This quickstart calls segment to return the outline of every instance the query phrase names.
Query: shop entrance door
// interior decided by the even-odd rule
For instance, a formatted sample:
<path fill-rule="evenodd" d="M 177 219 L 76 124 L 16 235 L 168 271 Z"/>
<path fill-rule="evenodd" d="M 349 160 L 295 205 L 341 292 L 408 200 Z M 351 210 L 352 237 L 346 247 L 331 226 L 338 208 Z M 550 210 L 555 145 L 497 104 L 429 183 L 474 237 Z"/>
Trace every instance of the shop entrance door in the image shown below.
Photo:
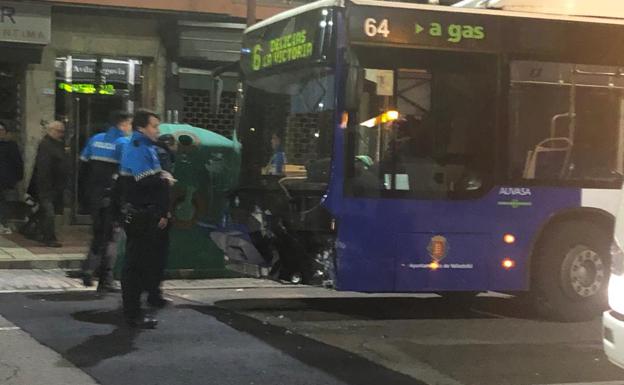
<path fill-rule="evenodd" d="M 0 63 L 0 102 L 0 122 L 6 125 L 12 130 L 20 130 L 20 98 L 18 74 L 14 67 L 8 64 Z"/>
<path fill-rule="evenodd" d="M 84 167 L 81 163 L 79 158 L 82 150 L 90 137 L 107 129 L 109 124 L 109 116 L 111 111 L 122 110 L 128 109 L 126 103 L 123 97 L 112 95 L 108 96 L 96 95 L 80 95 L 73 98 L 71 104 L 71 114 L 68 120 L 68 128 L 71 135 L 69 139 L 74 169 L 72 180 L 72 197 L 71 204 L 73 223 L 78 224 L 85 224 L 90 222 L 89 214 L 89 210 L 84 192 L 86 187 Z"/>
<path fill-rule="evenodd" d="M 140 105 L 141 69 L 141 61 L 130 59 L 113 59 L 109 58 L 68 56 L 58 58 L 56 63 L 57 77 L 56 108 L 58 117 L 66 122 L 68 144 L 70 148 L 73 166 L 71 184 L 71 198 L 68 203 L 71 210 L 73 224 L 88 224 L 90 220 L 88 203 L 85 194 L 85 170 L 80 161 L 80 154 L 90 137 L 100 132 L 107 130 L 110 124 L 109 118 L 111 113 L 119 110 L 132 111 Z"/>

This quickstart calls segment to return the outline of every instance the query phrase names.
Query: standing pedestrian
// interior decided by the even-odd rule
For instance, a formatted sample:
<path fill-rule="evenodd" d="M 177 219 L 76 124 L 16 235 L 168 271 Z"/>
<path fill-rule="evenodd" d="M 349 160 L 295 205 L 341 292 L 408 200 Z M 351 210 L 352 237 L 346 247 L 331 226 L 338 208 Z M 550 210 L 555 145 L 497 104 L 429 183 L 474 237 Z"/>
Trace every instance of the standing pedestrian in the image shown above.
<path fill-rule="evenodd" d="M 7 127 L 0 121 L 0 234 L 11 234 L 12 232 L 8 225 L 7 193 L 14 188 L 17 183 L 23 179 L 23 161 L 16 143 L 10 139 Z"/>
<path fill-rule="evenodd" d="M 119 234 L 119 228 L 115 224 L 115 218 L 112 202 L 112 190 L 114 181 L 118 175 L 123 148 L 129 141 L 128 137 L 132 130 L 132 114 L 122 111 L 116 111 L 111 114 L 111 126 L 106 132 L 97 134 L 90 139 L 82 152 L 80 159 L 86 163 L 86 196 L 93 224 L 93 236 L 88 256 L 82 267 L 83 283 L 87 286 L 91 286 L 94 272 L 99 270 L 98 292 L 116 292 L 119 290 L 114 286 L 113 271 L 117 255 L 117 244 L 115 234 Z"/>
<path fill-rule="evenodd" d="M 30 195 L 37 199 L 40 207 L 37 213 L 37 232 L 36 239 L 47 247 L 63 247 L 56 237 L 55 220 L 55 214 L 61 214 L 63 209 L 63 197 L 68 178 L 69 163 L 64 149 L 65 124 L 59 121 L 53 121 L 46 126 L 46 134 L 40 143 L 37 152 L 33 174 L 29 189 Z"/>
<path fill-rule="evenodd" d="M 124 315 L 130 327 L 154 328 L 158 321 L 142 314 L 140 299 L 143 291 L 148 291 L 148 304 L 160 307 L 165 305 L 149 295 L 158 292 L 159 262 L 154 258 L 159 254 L 160 239 L 164 237 L 169 220 L 169 208 L 167 200 L 168 190 L 174 181 L 170 173 L 163 170 L 158 157 L 156 142 L 159 135 L 160 117 L 152 111 L 140 110 L 134 115 L 134 132 L 129 143 L 123 153 L 120 174 L 123 179 L 123 200 L 126 213 L 125 226 L 127 237 L 125 260 L 122 276 L 122 294 Z"/>

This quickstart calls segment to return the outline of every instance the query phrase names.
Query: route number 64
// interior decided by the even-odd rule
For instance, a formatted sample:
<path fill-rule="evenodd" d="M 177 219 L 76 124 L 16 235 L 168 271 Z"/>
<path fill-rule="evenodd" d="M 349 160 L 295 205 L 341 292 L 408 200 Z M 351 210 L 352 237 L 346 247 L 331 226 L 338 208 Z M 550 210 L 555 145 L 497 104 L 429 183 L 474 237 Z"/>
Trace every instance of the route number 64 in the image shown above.
<path fill-rule="evenodd" d="M 364 25 L 364 31 L 367 36 L 372 37 L 379 35 L 381 35 L 385 38 L 389 37 L 390 32 L 388 19 L 383 19 L 379 22 L 373 18 L 366 18 Z"/>

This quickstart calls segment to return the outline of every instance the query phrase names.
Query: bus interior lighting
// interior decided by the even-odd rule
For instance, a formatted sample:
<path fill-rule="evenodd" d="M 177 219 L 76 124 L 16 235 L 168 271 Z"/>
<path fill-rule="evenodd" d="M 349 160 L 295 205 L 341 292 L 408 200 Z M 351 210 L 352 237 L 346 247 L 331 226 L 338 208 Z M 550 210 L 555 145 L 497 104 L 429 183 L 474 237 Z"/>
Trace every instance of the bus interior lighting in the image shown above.
<path fill-rule="evenodd" d="M 360 123 L 360 125 L 365 127 L 372 128 L 380 124 L 387 123 L 398 120 L 400 116 L 399 112 L 395 110 L 389 110 L 377 116 Z"/>

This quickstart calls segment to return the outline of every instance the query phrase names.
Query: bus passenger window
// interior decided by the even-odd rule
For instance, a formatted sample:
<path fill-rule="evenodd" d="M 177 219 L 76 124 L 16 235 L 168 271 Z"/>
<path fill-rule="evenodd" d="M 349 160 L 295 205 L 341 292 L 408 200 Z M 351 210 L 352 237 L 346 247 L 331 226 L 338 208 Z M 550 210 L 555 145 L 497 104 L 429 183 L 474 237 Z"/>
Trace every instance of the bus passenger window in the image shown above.
<path fill-rule="evenodd" d="M 333 140 L 334 94 L 334 75 L 329 69 L 313 67 L 290 72 L 286 74 L 280 73 L 247 80 L 245 107 L 246 114 L 242 117 L 239 133 L 242 144 L 242 180 L 253 181 L 268 177 L 286 177 L 303 182 L 327 183 L 329 179 L 330 159 Z"/>
<path fill-rule="evenodd" d="M 383 53 L 361 49 L 359 60 L 380 66 L 366 69 L 366 78 L 355 121 L 349 127 L 348 152 L 351 164 L 347 169 L 346 193 L 355 196 L 369 197 L 392 196 L 419 199 L 469 198 L 484 192 L 484 187 L 493 177 L 494 140 L 495 68 L 489 57 L 454 53 L 426 52 L 417 50 L 384 48 Z M 389 70 L 383 63 L 413 63 L 414 67 Z M 394 88 L 381 85 L 380 78 L 394 78 Z"/>
<path fill-rule="evenodd" d="M 618 144 L 624 136 L 624 127 L 621 123 L 621 113 L 624 82 L 618 68 L 612 67 L 526 61 L 516 61 L 511 64 L 510 111 L 510 150 L 512 162 L 510 172 L 512 178 L 555 182 L 560 181 L 579 181 L 610 182 L 618 180 L 624 168 L 623 150 L 618 150 Z"/>

